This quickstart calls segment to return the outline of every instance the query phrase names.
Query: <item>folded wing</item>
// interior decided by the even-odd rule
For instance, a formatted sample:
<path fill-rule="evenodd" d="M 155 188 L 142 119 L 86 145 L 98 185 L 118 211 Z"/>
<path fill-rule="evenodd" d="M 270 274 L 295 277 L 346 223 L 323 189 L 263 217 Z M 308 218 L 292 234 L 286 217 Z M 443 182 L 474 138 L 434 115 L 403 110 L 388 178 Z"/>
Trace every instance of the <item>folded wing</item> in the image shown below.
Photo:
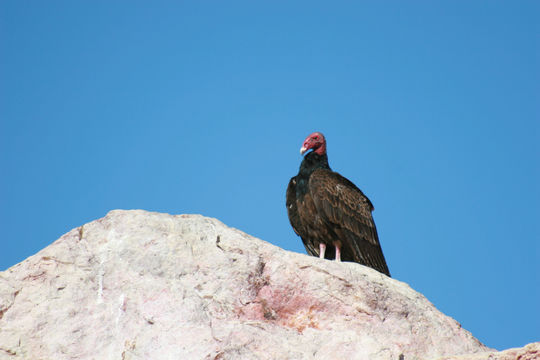
<path fill-rule="evenodd" d="M 390 275 L 379 241 L 372 215 L 373 205 L 360 189 L 347 179 L 339 174 L 325 169 L 317 169 L 311 175 L 309 181 L 309 193 L 322 223 L 327 228 L 324 232 L 336 237 L 331 241 L 339 241 L 342 245 L 342 261 L 353 261 L 373 268 L 385 274 Z"/>

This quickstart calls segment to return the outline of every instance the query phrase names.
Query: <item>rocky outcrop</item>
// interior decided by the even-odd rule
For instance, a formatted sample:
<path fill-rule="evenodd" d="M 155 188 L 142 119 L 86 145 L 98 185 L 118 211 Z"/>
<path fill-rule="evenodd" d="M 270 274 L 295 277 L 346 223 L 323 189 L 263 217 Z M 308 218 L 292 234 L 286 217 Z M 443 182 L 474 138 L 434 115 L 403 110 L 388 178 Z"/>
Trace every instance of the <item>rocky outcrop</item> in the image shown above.
<path fill-rule="evenodd" d="M 472 354 L 452 356 L 446 356 L 439 359 L 440 360 L 536 360 L 540 359 L 540 342 L 539 342 L 529 344 L 522 348 L 514 348 L 499 352 L 485 352 Z"/>
<path fill-rule="evenodd" d="M 454 320 L 441 313 L 424 297 L 406 284 L 354 263 L 338 263 L 286 251 L 227 226 L 216 220 L 197 215 L 171 215 L 138 211 L 112 211 L 106 217 L 74 229 L 40 252 L 0 274 L 0 358 L 13 359 L 393 359 L 427 359 L 490 351 Z"/>

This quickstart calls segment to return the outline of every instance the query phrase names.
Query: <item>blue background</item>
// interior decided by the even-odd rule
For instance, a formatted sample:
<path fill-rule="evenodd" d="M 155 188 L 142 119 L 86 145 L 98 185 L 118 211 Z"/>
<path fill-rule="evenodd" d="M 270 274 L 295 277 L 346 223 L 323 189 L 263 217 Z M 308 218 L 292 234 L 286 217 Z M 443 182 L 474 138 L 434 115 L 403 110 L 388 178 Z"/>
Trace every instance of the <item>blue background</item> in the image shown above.
<path fill-rule="evenodd" d="M 304 252 L 302 244 L 289 225 L 284 204 L 287 182 L 299 170 L 301 142 L 314 130 L 322 131 L 327 137 L 330 166 L 357 184 L 372 200 L 382 246 L 393 277 L 408 283 L 491 348 L 504 349 L 540 340 L 540 160 L 540 3 L 536 1 L 328 1 L 5 1 L 0 2 L 0 271 L 8 268 L 43 248 L 74 227 L 104 216 L 109 210 L 137 208 L 168 213 L 201 213 L 291 251 Z"/>

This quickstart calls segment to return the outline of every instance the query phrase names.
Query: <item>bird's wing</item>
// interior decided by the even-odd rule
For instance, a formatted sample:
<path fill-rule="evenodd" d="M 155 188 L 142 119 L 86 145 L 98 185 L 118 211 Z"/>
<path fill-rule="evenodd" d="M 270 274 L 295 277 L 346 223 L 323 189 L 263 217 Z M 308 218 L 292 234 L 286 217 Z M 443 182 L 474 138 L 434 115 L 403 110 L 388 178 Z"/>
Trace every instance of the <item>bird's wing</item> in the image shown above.
<path fill-rule="evenodd" d="M 286 195 L 286 204 L 288 216 L 290 222 L 292 227 L 296 234 L 300 236 L 308 254 L 314 256 L 318 256 L 319 254 L 318 248 L 316 248 L 312 242 L 308 239 L 308 235 L 306 230 L 302 222 L 301 217 L 302 215 L 298 208 L 298 201 L 296 197 L 296 184 L 297 180 L 295 175 L 295 177 L 291 178 L 287 188 Z M 306 209 L 307 207 L 303 205 L 302 209 Z M 311 199 L 305 199 L 305 196 L 303 201 Z"/>
<path fill-rule="evenodd" d="M 309 191 L 320 216 L 328 225 L 333 227 L 343 246 L 345 251 L 347 247 L 352 253 L 353 261 L 369 266 L 389 275 L 388 269 L 380 245 L 374 221 L 371 213 L 373 206 L 367 197 L 349 180 L 337 173 L 327 170 L 319 169 L 314 171 L 309 180 Z"/>
<path fill-rule="evenodd" d="M 300 235 L 301 222 L 299 217 L 297 204 L 296 197 L 296 176 L 290 179 L 287 189 L 286 194 L 286 205 L 288 217 L 291 224 L 296 234 Z"/>

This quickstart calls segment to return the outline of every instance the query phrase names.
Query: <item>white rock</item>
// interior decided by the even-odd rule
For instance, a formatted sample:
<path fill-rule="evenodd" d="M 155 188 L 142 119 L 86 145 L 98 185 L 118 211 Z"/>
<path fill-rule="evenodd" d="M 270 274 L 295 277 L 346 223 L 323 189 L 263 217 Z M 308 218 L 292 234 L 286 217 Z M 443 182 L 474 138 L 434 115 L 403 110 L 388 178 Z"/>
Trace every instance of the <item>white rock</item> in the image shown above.
<path fill-rule="evenodd" d="M 447 356 L 437 359 L 440 360 L 487 360 L 485 359 L 494 360 L 536 360 L 540 359 L 540 342 L 536 342 L 527 345 L 521 348 L 514 348 L 506 350 L 499 352 L 486 352 L 471 354 L 451 356 Z"/>
<path fill-rule="evenodd" d="M 286 251 L 223 224 L 217 220 L 195 215 L 172 215 L 139 211 L 118 211 L 71 231 L 40 252 L 0 274 L 0 358 L 13 359 L 372 359 L 427 359 L 489 350 L 456 322 L 438 311 L 427 299 L 404 283 L 387 277 L 369 268 L 353 263 L 338 263 Z"/>

